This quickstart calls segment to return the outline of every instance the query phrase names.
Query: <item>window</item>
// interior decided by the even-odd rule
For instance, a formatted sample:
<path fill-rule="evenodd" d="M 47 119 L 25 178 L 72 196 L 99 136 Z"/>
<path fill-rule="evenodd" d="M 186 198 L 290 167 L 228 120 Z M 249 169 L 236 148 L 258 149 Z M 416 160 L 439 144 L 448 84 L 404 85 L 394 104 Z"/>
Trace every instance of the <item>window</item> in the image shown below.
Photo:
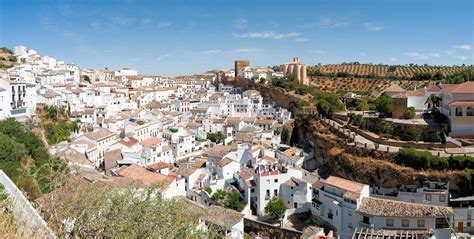
<path fill-rule="evenodd" d="M 278 183 L 278 179 L 274 179 L 274 182 L 277 183 Z"/>
<path fill-rule="evenodd" d="M 430 201 L 431 201 L 431 194 L 425 194 L 425 200 Z"/>
<path fill-rule="evenodd" d="M 270 196 L 270 190 L 266 190 L 266 198 L 269 198 Z"/>
<path fill-rule="evenodd" d="M 331 209 L 330 208 L 327 216 L 329 219 L 333 219 L 333 214 Z"/>
<path fill-rule="evenodd" d="M 440 195 L 439 198 L 440 203 L 441 202 L 445 202 L 446 200 L 446 196 L 444 195 Z"/>
<path fill-rule="evenodd" d="M 417 227 L 425 227 L 425 220 L 423 219 L 418 219 L 417 222 Z"/>
<path fill-rule="evenodd" d="M 455 111 L 455 115 L 458 116 L 463 116 L 462 108 L 460 107 L 456 107 Z"/>
<path fill-rule="evenodd" d="M 471 227 L 472 225 L 472 224 L 469 220 L 467 223 L 467 227 Z"/>
<path fill-rule="evenodd" d="M 353 229 L 353 225 L 354 224 L 350 223 L 348 224 L 348 228 Z"/>
<path fill-rule="evenodd" d="M 276 188 L 274 191 L 274 195 L 275 197 L 278 196 L 278 190 Z"/>
<path fill-rule="evenodd" d="M 363 219 L 363 223 L 366 224 L 370 224 L 370 218 L 366 216 L 364 216 Z"/>
<path fill-rule="evenodd" d="M 348 210 L 348 216 L 352 216 L 352 211 L 350 210 Z"/>
<path fill-rule="evenodd" d="M 251 188 L 251 193 L 254 193 L 255 191 L 255 189 L 253 188 Z"/>
<path fill-rule="evenodd" d="M 467 107 L 466 111 L 466 115 L 469 116 L 474 116 L 474 108 L 472 107 Z"/>
<path fill-rule="evenodd" d="M 402 219 L 402 227 L 409 227 L 409 219 Z"/>
<path fill-rule="evenodd" d="M 446 228 L 450 227 L 449 226 L 449 225 L 445 218 L 444 217 L 442 218 L 436 218 L 435 225 L 435 229 Z"/>
<path fill-rule="evenodd" d="M 394 225 L 394 220 L 392 219 L 386 219 L 386 226 L 389 227 L 393 227 Z"/>

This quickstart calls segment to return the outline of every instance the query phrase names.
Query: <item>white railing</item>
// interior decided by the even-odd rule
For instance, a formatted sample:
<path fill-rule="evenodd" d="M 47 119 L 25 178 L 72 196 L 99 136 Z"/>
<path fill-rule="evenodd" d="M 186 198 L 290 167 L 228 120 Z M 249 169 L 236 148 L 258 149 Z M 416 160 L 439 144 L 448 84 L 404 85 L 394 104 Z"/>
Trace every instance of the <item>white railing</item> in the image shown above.
<path fill-rule="evenodd" d="M 52 230 L 48 226 L 46 222 L 31 204 L 23 194 L 10 179 L 1 169 L 0 171 L 0 184 L 4 185 L 4 190 L 11 202 L 11 209 L 17 222 L 17 226 L 24 226 L 27 233 L 28 232 L 34 232 L 35 237 L 41 235 L 41 238 L 56 238 L 56 236 Z"/>

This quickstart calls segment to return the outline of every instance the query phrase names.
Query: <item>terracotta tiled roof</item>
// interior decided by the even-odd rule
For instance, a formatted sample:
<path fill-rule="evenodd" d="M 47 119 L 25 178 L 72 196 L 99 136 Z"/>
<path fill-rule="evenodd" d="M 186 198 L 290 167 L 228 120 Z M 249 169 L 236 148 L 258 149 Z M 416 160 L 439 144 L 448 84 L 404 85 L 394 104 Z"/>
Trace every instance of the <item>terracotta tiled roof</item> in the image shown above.
<path fill-rule="evenodd" d="M 100 130 L 88 133 L 87 135 L 86 133 L 86 137 L 93 140 L 99 140 L 113 135 L 113 133 L 109 131 L 109 130 L 105 128 L 101 128 Z"/>
<path fill-rule="evenodd" d="M 452 208 L 448 207 L 430 205 L 410 203 L 399 201 L 369 197 L 367 197 L 362 200 L 362 202 L 358 208 L 357 211 L 363 214 L 367 215 L 385 217 L 395 217 L 416 218 L 433 217 L 437 217 L 452 216 L 453 212 Z"/>
<path fill-rule="evenodd" d="M 104 157 L 104 164 L 105 170 L 109 170 L 117 166 L 117 161 L 122 159 L 121 150 L 119 149 L 114 149 L 116 150 L 107 151 L 105 152 Z"/>
<path fill-rule="evenodd" d="M 152 137 L 150 138 L 140 142 L 141 145 L 145 147 L 154 147 L 159 143 L 161 142 L 161 138 L 157 137 Z"/>
<path fill-rule="evenodd" d="M 238 173 L 243 180 L 247 180 L 253 177 L 253 173 L 254 173 L 252 169 L 245 167 L 241 167 L 239 173 Z"/>
<path fill-rule="evenodd" d="M 221 158 L 223 157 L 233 149 L 233 147 L 229 146 L 215 146 L 204 151 L 203 155 L 209 157 L 214 157 Z"/>
<path fill-rule="evenodd" d="M 459 85 L 454 89 L 453 88 L 452 93 L 469 94 L 474 94 L 474 81 L 467 81 L 469 82 L 465 82 Z"/>
<path fill-rule="evenodd" d="M 218 166 L 221 167 L 223 167 L 233 162 L 233 160 L 227 157 L 224 158 L 218 162 Z"/>
<path fill-rule="evenodd" d="M 137 165 L 133 164 L 127 167 L 123 167 L 116 171 L 120 176 L 131 179 L 140 181 L 145 187 L 151 186 L 155 184 L 159 186 L 159 191 L 162 192 L 168 188 L 169 186 L 175 179 L 174 177 L 168 176 L 162 174 L 151 172 L 144 168 Z"/>
<path fill-rule="evenodd" d="M 138 143 L 138 140 L 132 137 L 128 137 L 130 138 L 125 138 L 118 142 L 119 143 L 128 147 L 130 147 Z"/>
<path fill-rule="evenodd" d="M 354 181 L 352 181 L 338 177 L 332 176 L 331 176 L 324 180 L 325 184 L 335 187 L 343 189 L 347 191 L 355 192 L 360 194 L 363 189 L 364 186 L 365 185 Z"/>
<path fill-rule="evenodd" d="M 406 91 L 397 84 L 393 84 L 391 85 L 384 90 L 384 92 L 404 92 Z"/>
<path fill-rule="evenodd" d="M 450 103 L 449 104 L 449 105 L 454 106 L 474 106 L 474 100 L 461 100 L 457 101 L 454 101 Z"/>
<path fill-rule="evenodd" d="M 291 178 L 284 182 L 283 185 L 290 187 L 297 187 L 305 183 L 303 180 L 293 177 L 291 177 Z"/>
<path fill-rule="evenodd" d="M 159 163 L 155 163 L 147 166 L 149 168 L 153 170 L 157 170 L 164 169 L 169 167 L 169 164 L 164 162 L 157 162 Z"/>

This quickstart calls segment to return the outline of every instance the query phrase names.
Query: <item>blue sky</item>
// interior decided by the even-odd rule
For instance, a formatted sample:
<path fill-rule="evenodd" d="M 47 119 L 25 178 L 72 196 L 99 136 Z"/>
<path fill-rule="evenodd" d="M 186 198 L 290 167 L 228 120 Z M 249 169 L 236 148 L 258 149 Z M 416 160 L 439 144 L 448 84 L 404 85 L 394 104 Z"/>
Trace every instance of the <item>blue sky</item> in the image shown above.
<path fill-rule="evenodd" d="M 350 62 L 354 61 L 392 64 L 425 63 L 439 65 L 473 64 L 474 36 L 473 0 L 369 0 L 345 1 L 335 0 L 319 1 L 315 0 L 259 1 L 232 0 L 120 1 L 105 0 L 89 1 L 52 1 L 0 0 L 0 45 L 12 48 L 16 45 L 23 45 L 35 49 L 42 55 L 48 55 L 86 67 L 101 68 L 107 66 L 114 69 L 125 67 L 135 68 L 144 74 L 171 75 L 184 75 L 215 69 L 232 68 L 234 59 L 249 59 L 252 65 L 269 66 L 283 63 L 298 55 L 305 64 Z"/>

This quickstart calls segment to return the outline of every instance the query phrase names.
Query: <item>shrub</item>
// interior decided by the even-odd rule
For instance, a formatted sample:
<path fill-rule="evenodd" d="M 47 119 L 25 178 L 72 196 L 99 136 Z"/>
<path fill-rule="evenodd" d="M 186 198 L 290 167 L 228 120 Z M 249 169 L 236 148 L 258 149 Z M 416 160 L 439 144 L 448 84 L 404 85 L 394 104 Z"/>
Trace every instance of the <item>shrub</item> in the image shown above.
<path fill-rule="evenodd" d="M 205 187 L 204 191 L 206 191 L 209 195 L 212 194 L 212 189 L 208 186 L 206 187 Z"/>
<path fill-rule="evenodd" d="M 270 200 L 265 208 L 265 209 L 272 217 L 277 218 L 282 218 L 285 213 L 286 209 L 286 207 L 284 203 L 281 198 L 277 197 L 275 197 Z"/>
<path fill-rule="evenodd" d="M 411 119 L 415 118 L 415 108 L 413 107 L 406 107 L 404 110 L 403 118 L 406 119 Z"/>
<path fill-rule="evenodd" d="M 392 112 L 394 104 L 394 102 L 392 98 L 388 96 L 382 95 L 376 99 L 375 106 L 376 104 L 376 110 L 379 112 L 384 114 L 385 115 L 390 115 Z"/>
<path fill-rule="evenodd" d="M 444 170 L 448 169 L 455 170 L 474 169 L 474 157 L 466 156 L 442 157 L 434 156 L 428 151 L 419 151 L 412 148 L 403 148 L 397 153 L 395 157 L 395 162 L 399 164 L 414 168 L 419 170 L 422 169 L 431 169 Z"/>

